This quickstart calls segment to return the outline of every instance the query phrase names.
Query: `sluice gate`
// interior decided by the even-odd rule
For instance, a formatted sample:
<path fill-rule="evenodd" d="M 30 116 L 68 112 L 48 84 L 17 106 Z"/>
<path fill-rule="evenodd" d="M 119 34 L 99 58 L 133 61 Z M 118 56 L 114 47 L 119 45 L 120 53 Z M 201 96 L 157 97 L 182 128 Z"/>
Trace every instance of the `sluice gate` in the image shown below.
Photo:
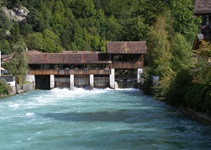
<path fill-rule="evenodd" d="M 89 75 L 75 75 L 74 80 L 74 85 L 77 87 L 85 87 L 90 85 L 90 79 Z"/>
<path fill-rule="evenodd" d="M 69 88 L 70 86 L 70 77 L 68 76 L 55 76 L 55 87 L 58 88 Z"/>
<path fill-rule="evenodd" d="M 35 78 L 35 89 L 39 89 L 50 90 L 50 75 L 36 75 Z"/>
<path fill-rule="evenodd" d="M 98 75 L 94 76 L 94 87 L 99 88 L 104 88 L 109 87 L 109 76 L 103 75 Z"/>

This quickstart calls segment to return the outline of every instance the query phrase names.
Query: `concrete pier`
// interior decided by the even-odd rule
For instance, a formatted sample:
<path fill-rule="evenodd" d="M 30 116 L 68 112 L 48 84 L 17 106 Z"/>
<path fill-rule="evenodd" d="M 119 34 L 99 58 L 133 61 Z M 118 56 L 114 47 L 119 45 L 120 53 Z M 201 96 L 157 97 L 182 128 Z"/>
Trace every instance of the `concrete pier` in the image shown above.
<path fill-rule="evenodd" d="M 113 67 L 111 70 L 111 73 L 109 77 L 110 88 L 115 89 L 115 69 Z"/>
<path fill-rule="evenodd" d="M 94 87 L 94 75 L 92 74 L 90 74 L 90 89 L 91 91 Z"/>
<path fill-rule="evenodd" d="M 55 76 L 54 75 L 50 75 L 50 89 L 53 89 L 55 86 Z"/>
<path fill-rule="evenodd" d="M 141 76 L 143 72 L 143 70 L 144 69 L 141 68 L 137 69 L 137 83 L 141 83 Z"/>
<path fill-rule="evenodd" d="M 33 83 L 34 88 L 35 90 L 35 75 L 26 75 L 26 81 L 32 83 Z"/>
<path fill-rule="evenodd" d="M 30 83 L 34 82 L 35 84 L 35 75 L 26 75 L 26 81 L 30 82 Z"/>
<path fill-rule="evenodd" d="M 70 90 L 74 90 L 74 75 L 72 73 L 70 76 Z"/>

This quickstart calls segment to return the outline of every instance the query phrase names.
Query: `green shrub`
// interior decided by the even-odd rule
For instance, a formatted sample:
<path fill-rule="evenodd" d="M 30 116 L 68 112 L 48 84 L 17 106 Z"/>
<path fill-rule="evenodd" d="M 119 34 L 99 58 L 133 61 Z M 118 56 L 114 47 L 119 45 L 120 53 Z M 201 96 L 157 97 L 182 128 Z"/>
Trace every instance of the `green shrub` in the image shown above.
<path fill-rule="evenodd" d="M 174 80 L 170 86 L 169 90 L 167 94 L 167 102 L 173 105 L 177 105 L 175 106 L 181 105 L 185 105 L 185 100 L 184 98 L 189 86 L 192 82 L 193 77 L 192 76 L 188 70 L 183 70 L 179 72 L 176 76 Z"/>
<path fill-rule="evenodd" d="M 151 83 L 150 70 L 151 69 L 147 67 L 143 69 L 145 70 L 144 71 L 142 77 L 143 81 L 142 90 L 143 90 L 145 94 L 152 94 Z"/>
<path fill-rule="evenodd" d="M 190 86 L 189 87 L 185 96 L 185 102 L 188 108 L 190 108 L 196 111 L 206 113 L 211 114 L 211 86 L 209 85 L 202 84 L 198 83 L 194 83 Z"/>
<path fill-rule="evenodd" d="M 8 95 L 9 93 L 9 91 L 11 88 L 4 79 L 0 79 L 0 96 L 3 95 Z"/>

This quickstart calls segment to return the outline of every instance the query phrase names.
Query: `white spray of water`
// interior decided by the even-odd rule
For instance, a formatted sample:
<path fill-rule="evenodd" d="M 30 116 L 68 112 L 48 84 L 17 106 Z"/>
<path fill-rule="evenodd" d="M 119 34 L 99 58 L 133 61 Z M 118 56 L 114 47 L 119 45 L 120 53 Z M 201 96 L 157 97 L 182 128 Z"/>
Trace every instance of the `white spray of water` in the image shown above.
<path fill-rule="evenodd" d="M 27 116 L 34 116 L 35 114 L 31 112 L 24 114 Z"/>

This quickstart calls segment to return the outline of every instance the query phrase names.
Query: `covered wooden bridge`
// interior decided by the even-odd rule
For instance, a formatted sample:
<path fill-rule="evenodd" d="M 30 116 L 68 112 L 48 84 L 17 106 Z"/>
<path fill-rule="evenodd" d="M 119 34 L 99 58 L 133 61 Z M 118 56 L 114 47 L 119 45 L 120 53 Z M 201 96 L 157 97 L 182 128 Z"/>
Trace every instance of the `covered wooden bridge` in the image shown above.
<path fill-rule="evenodd" d="M 144 55 L 147 52 L 146 43 L 141 41 L 133 42 L 114 42 L 110 41 L 112 42 L 107 42 L 107 52 L 103 53 L 90 51 L 64 51 L 61 53 L 43 53 L 36 51 L 28 51 L 28 62 L 30 70 L 27 77 L 29 81 L 34 82 L 37 89 L 51 89 L 57 87 L 64 87 L 74 89 L 74 86 L 82 87 L 86 86 L 90 86 L 90 89 L 95 88 L 104 88 L 106 87 L 115 88 L 115 76 L 117 75 L 117 71 L 115 74 L 115 69 L 133 69 L 137 70 L 137 82 L 139 82 L 140 74 L 143 67 Z"/>

